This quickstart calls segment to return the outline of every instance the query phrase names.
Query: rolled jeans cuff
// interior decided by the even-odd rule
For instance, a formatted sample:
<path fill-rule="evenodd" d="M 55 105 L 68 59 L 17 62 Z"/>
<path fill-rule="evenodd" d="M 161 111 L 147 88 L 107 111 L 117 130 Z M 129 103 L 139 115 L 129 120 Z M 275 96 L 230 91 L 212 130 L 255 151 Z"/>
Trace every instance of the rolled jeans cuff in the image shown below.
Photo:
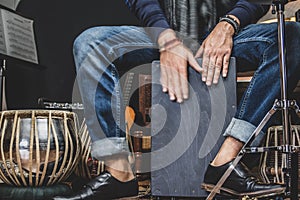
<path fill-rule="evenodd" d="M 254 125 L 246 121 L 240 119 L 234 118 L 233 118 L 227 128 L 223 135 L 226 137 L 226 136 L 230 136 L 244 143 L 246 143 L 249 139 L 256 128 Z M 265 133 L 261 131 L 252 142 L 250 145 L 251 146 L 259 146 L 265 134 Z"/>
<path fill-rule="evenodd" d="M 91 146 L 91 156 L 99 160 L 103 159 L 105 157 L 117 155 L 122 154 L 129 154 L 129 149 L 127 141 L 125 137 L 109 137 L 111 138 L 107 138 L 99 140 L 93 142 Z"/>

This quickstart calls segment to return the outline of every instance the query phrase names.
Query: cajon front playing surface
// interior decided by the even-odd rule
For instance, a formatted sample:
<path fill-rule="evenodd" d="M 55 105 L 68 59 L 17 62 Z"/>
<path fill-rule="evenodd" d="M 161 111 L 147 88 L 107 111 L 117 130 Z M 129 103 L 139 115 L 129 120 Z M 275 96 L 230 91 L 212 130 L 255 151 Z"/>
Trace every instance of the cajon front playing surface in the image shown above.
<path fill-rule="evenodd" d="M 153 196 L 186 197 L 206 197 L 207 193 L 200 188 L 207 165 L 214 157 L 224 139 L 222 135 L 234 114 L 236 110 L 236 82 L 235 59 L 231 58 L 229 72 L 227 78 L 220 78 L 219 84 L 214 86 L 208 87 L 201 81 L 201 75 L 189 67 L 189 99 L 181 104 L 169 101 L 169 95 L 163 92 L 159 81 L 160 77 L 159 61 L 154 61 L 152 65 L 152 97 L 151 120 L 152 145 L 151 158 L 151 188 Z"/>

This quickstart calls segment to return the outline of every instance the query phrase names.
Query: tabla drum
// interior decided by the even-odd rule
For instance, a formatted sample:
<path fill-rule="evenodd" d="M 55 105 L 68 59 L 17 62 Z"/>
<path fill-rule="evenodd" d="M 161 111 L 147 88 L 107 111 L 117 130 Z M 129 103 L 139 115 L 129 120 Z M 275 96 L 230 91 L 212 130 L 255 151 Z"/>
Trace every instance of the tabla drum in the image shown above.
<path fill-rule="evenodd" d="M 80 155 L 79 162 L 75 170 L 75 174 L 78 176 L 89 180 L 96 177 L 101 174 L 104 170 L 104 162 L 91 157 L 91 139 L 88 131 L 86 123 L 85 125 L 85 121 L 84 119 L 79 130 L 79 135 L 81 142 L 82 146 L 82 150 Z"/>
<path fill-rule="evenodd" d="M 77 132 L 77 125 L 78 121 L 75 113 L 66 111 L 44 110 L 16 110 L 14 111 L 4 111 L 0 112 L 0 175 L 1 180 L 7 184 L 18 186 L 47 186 L 64 181 L 74 170 L 78 162 L 80 153 L 80 141 Z"/>

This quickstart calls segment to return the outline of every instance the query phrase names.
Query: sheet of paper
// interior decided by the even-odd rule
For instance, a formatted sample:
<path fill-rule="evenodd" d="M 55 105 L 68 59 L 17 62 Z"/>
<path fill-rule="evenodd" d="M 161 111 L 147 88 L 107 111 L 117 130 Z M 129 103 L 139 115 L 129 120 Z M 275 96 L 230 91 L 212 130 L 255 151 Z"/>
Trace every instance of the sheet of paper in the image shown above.
<path fill-rule="evenodd" d="M 11 9 L 14 10 L 16 9 L 16 0 L 0 0 L 0 5 L 2 5 L 3 6 Z"/>
<path fill-rule="evenodd" d="M 17 7 L 21 0 L 15 0 L 14 10 L 16 10 Z"/>
<path fill-rule="evenodd" d="M 1 9 L 2 18 L 4 35 L 6 47 L 6 51 L 7 55 L 35 63 L 38 63 L 37 51 L 34 37 L 33 24 L 33 20 L 28 19 L 16 14 L 3 9 Z"/>
<path fill-rule="evenodd" d="M 6 47 L 4 35 L 4 30 L 3 25 L 2 16 L 0 13 L 0 53 L 2 54 L 6 54 L 7 50 L 6 52 Z"/>

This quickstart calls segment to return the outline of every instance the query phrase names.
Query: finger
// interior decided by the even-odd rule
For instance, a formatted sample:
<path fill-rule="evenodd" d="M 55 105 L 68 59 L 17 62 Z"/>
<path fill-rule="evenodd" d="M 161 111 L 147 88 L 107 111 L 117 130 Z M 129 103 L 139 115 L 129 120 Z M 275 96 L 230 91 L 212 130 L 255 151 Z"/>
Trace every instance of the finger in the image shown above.
<path fill-rule="evenodd" d="M 213 80 L 213 84 L 217 84 L 219 79 L 222 67 L 223 61 L 223 57 L 221 56 L 219 56 L 216 61 L 215 68 L 215 70 Z"/>
<path fill-rule="evenodd" d="M 198 62 L 195 58 L 190 52 L 188 55 L 188 62 L 194 70 L 195 70 L 200 73 L 204 72 L 203 71 L 202 66 L 201 68 Z"/>
<path fill-rule="evenodd" d="M 183 101 L 182 92 L 183 89 L 180 81 L 180 77 L 181 75 L 179 74 L 183 72 L 180 72 L 184 70 L 182 70 L 183 68 L 182 63 L 177 62 L 175 63 L 179 65 L 180 66 L 174 67 L 172 69 L 172 76 L 173 82 L 172 82 L 173 84 L 172 89 L 173 87 L 174 94 L 176 98 L 178 103 L 181 103 Z"/>
<path fill-rule="evenodd" d="M 209 65 L 209 55 L 208 55 L 204 53 L 204 55 L 202 61 L 202 70 L 203 68 L 202 75 L 202 81 L 205 82 L 206 82 L 207 78 L 208 69 Z"/>
<path fill-rule="evenodd" d="M 183 89 L 180 81 L 180 76 L 178 72 L 177 72 L 173 75 L 176 76 L 174 83 L 175 97 L 178 103 L 182 103 L 183 102 L 183 98 L 182 89 Z"/>
<path fill-rule="evenodd" d="M 181 90 L 182 98 L 184 99 L 188 99 L 189 94 L 188 83 L 188 76 L 187 63 L 183 63 L 183 67 L 180 67 L 179 70 L 179 79 Z M 180 103 L 179 100 L 178 102 Z M 178 101 L 178 98 L 177 99 Z"/>
<path fill-rule="evenodd" d="M 171 101 L 175 100 L 176 99 L 175 94 L 174 83 L 174 79 L 172 66 L 168 65 L 166 68 L 166 71 L 168 75 L 167 83 L 168 87 L 168 93 Z"/>
<path fill-rule="evenodd" d="M 209 65 L 207 73 L 206 84 L 208 86 L 210 86 L 212 82 L 215 70 L 215 67 L 216 59 L 217 58 L 213 57 L 209 60 Z"/>
<path fill-rule="evenodd" d="M 161 65 L 160 68 L 161 73 L 160 80 L 162 87 L 163 92 L 167 92 L 168 90 L 168 83 L 167 79 L 168 81 L 168 76 L 166 68 L 164 65 Z"/>
<path fill-rule="evenodd" d="M 182 56 L 184 56 L 183 59 L 178 59 L 180 60 L 176 62 L 178 65 L 177 70 L 177 74 L 174 75 L 174 77 L 178 77 L 178 81 L 176 82 L 175 83 L 175 88 L 177 101 L 178 103 L 182 103 L 184 99 L 188 99 L 189 92 L 188 91 L 188 74 L 187 65 L 190 59 L 192 63 L 193 61 L 193 68 L 195 68 L 195 70 L 200 72 L 201 70 L 201 68 L 199 64 L 198 64 L 190 50 L 183 48 L 181 53 L 179 54 Z"/>
<path fill-rule="evenodd" d="M 202 45 L 201 45 L 195 56 L 196 58 L 200 58 L 203 57 L 204 49 Z"/>
<path fill-rule="evenodd" d="M 222 75 L 223 77 L 227 77 L 229 66 L 230 58 L 230 54 L 225 54 L 224 58 L 223 59 L 223 66 Z"/>

